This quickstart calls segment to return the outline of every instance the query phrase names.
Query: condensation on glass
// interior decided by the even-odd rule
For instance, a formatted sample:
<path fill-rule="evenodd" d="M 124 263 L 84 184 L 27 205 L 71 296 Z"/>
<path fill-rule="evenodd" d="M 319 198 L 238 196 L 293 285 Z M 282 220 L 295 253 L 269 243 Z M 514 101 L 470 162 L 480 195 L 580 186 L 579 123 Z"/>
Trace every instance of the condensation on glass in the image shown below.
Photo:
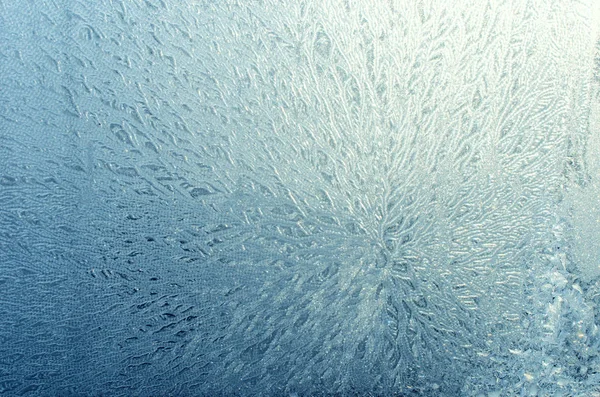
<path fill-rule="evenodd" d="M 600 242 L 600 177 L 598 8 L 593 1 L 341 0 L 262 1 L 84 0 L 24 1 L 0 0 L 0 395 L 255 395 L 600 396 Z"/>

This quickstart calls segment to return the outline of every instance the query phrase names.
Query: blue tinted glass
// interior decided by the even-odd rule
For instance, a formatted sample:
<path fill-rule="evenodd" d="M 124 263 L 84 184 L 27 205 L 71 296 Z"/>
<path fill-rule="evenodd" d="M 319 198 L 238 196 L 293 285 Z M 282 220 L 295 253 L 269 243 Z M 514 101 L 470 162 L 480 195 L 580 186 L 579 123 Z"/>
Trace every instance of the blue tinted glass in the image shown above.
<path fill-rule="evenodd" d="M 258 396 L 368 395 L 379 396 L 600 396 L 600 159 L 600 44 L 600 6 L 591 0 L 474 1 L 262 0 L 0 0 L 0 394 L 10 396 Z"/>

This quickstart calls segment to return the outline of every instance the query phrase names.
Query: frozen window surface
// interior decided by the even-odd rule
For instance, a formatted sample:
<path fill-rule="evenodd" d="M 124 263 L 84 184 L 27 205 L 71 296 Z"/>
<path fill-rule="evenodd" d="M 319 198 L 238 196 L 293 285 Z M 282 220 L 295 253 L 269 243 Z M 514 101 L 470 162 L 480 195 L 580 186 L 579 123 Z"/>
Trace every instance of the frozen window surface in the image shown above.
<path fill-rule="evenodd" d="M 598 7 L 591 1 L 392 1 L 80 1 L 58 0 L 51 2 L 0 0 L 0 392 L 9 395 L 441 395 L 593 395 L 600 392 L 599 324 L 600 280 L 598 153 Z"/>

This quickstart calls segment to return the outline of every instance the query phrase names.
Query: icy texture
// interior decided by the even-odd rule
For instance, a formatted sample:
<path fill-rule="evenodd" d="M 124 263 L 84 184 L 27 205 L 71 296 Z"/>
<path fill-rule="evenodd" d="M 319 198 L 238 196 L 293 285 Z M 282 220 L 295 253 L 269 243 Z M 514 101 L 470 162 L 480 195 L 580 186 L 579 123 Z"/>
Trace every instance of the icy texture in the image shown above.
<path fill-rule="evenodd" d="M 593 395 L 600 392 L 599 321 L 600 283 L 592 277 L 581 280 L 572 253 L 573 224 L 564 198 L 573 189 L 585 190 L 594 177 L 586 169 L 590 101 L 594 90 L 595 10 L 591 1 L 390 1 L 66 1 L 45 2 L 1 0 L 0 13 L 0 394 L 13 395 L 422 395 L 427 396 L 514 395 Z"/>

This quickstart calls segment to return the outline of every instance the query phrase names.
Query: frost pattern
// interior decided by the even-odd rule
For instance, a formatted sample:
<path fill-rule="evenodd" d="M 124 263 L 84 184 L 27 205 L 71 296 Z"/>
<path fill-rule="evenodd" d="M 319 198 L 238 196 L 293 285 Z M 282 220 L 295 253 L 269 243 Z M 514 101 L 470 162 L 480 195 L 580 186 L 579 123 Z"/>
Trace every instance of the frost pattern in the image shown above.
<path fill-rule="evenodd" d="M 546 395 L 600 393 L 597 319 L 598 283 L 579 281 L 568 255 L 568 218 L 558 211 L 568 186 L 586 187 L 585 156 L 594 51 L 592 2 L 508 1 L 471 2 L 399 1 L 200 1 L 58 1 L 47 3 L 0 1 L 0 124 L 0 288 L 0 392 L 21 395 L 281 395 L 285 394 L 472 395 L 498 391 Z"/>

